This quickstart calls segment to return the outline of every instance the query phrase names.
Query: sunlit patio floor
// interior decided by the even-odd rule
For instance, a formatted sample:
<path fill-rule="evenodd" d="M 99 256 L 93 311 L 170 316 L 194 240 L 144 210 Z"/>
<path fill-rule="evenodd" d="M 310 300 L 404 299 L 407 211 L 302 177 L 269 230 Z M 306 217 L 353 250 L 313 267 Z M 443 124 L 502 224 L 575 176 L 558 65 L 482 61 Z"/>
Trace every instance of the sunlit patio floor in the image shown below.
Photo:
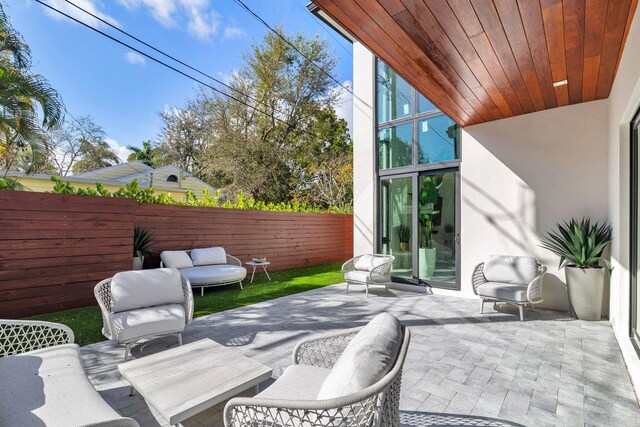
<path fill-rule="evenodd" d="M 344 285 L 336 285 L 198 318 L 185 330 L 185 343 L 209 337 L 273 368 L 276 378 L 291 361 L 291 353 L 296 342 L 309 334 L 363 325 L 377 313 L 387 311 L 397 316 L 412 331 L 412 340 L 403 373 L 401 408 L 403 426 L 459 425 L 500 425 L 499 419 L 530 426 L 561 425 L 627 426 L 640 424 L 640 411 L 613 332 L 607 321 L 587 322 L 569 319 L 566 313 L 547 311 L 526 312 L 526 322 L 520 322 L 512 309 L 508 307 L 495 311 L 487 304 L 484 315 L 479 315 L 479 302 L 475 300 L 398 291 L 373 291 L 369 299 L 357 288 L 346 294 Z M 83 361 L 91 381 L 110 404 L 124 415 L 134 418 L 143 426 L 165 425 L 166 421 L 149 408 L 139 395 L 129 396 L 128 384 L 119 376 L 116 366 L 121 362 L 123 348 L 106 341 L 82 347 Z M 184 426 L 223 426 L 222 404 L 185 421 Z M 175 336 L 146 342 L 133 348 L 133 356 L 140 357 L 177 345 Z"/>

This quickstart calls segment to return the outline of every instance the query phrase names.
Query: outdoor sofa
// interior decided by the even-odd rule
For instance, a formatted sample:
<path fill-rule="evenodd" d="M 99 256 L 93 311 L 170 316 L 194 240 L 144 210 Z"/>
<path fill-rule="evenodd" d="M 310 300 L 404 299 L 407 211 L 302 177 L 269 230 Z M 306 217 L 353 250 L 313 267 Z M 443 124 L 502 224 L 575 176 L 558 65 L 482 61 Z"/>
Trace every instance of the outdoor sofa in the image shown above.
<path fill-rule="evenodd" d="M 0 320 L 0 426 L 36 426 L 59 427 L 76 426 L 124 427 L 138 427 L 138 423 L 132 419 L 123 417 L 105 402 L 86 377 L 82 364 L 78 345 L 73 344 L 74 338 L 73 333 L 67 326 L 48 322 L 32 321 Z"/>
<path fill-rule="evenodd" d="M 190 324 L 193 317 L 194 304 L 191 286 L 188 280 L 181 276 L 178 270 L 170 268 L 120 272 L 96 285 L 94 293 L 100 307 L 103 320 L 102 334 L 108 339 L 115 340 L 120 344 L 125 344 L 124 360 L 127 361 L 131 345 L 140 339 L 166 335 L 176 335 L 181 346 L 182 344 L 182 332 L 186 326 Z"/>
<path fill-rule="evenodd" d="M 241 397 L 231 399 L 225 407 L 224 416 L 225 426 L 350 426 L 354 427 L 387 426 L 399 426 L 399 408 L 401 373 L 410 340 L 410 332 L 394 316 L 383 312 L 363 327 L 309 337 L 298 343 L 293 352 L 293 362 L 273 384 L 252 398 Z"/>
<path fill-rule="evenodd" d="M 483 313 L 484 305 L 486 301 L 503 302 L 518 308 L 520 320 L 524 321 L 524 306 L 529 306 L 533 309 L 534 305 L 543 302 L 543 286 L 544 276 L 547 270 L 546 266 L 542 265 L 533 257 L 521 256 L 493 255 L 485 261 L 476 266 L 472 277 L 473 291 L 481 298 L 481 314 Z"/>
<path fill-rule="evenodd" d="M 238 258 L 227 254 L 224 248 L 220 247 L 205 248 L 181 251 L 163 251 L 161 254 L 161 267 L 167 267 L 179 269 L 181 275 L 190 281 L 192 287 L 200 287 L 201 291 L 201 295 L 204 295 L 204 288 L 211 286 L 220 286 L 230 284 L 239 283 L 241 289 L 243 289 L 242 281 L 246 278 L 247 272 Z"/>

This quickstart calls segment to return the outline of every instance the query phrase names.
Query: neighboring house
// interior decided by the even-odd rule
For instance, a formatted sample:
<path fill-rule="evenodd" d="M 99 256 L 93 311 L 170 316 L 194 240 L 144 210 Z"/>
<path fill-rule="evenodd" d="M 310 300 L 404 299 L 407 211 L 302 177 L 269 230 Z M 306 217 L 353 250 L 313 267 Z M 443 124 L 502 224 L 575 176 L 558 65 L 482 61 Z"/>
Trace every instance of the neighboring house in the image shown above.
<path fill-rule="evenodd" d="M 558 258 L 540 247 L 540 236 L 555 227 L 554 223 L 585 216 L 613 224 L 613 241 L 609 253 L 614 269 L 605 291 L 604 311 L 614 330 L 635 384 L 640 384 L 640 170 L 640 13 L 634 13 L 637 2 L 607 2 L 586 2 L 563 2 L 473 2 L 441 2 L 434 8 L 430 2 L 407 2 L 313 0 L 317 7 L 309 8 L 353 43 L 354 253 L 390 253 L 396 257 L 392 274 L 395 286 L 424 291 L 431 285 L 435 293 L 473 297 L 471 277 L 475 266 L 492 254 L 532 255 L 550 268 L 545 278 L 543 307 L 568 310 L 564 270 L 558 270 Z"/>
<path fill-rule="evenodd" d="M 211 195 L 217 190 L 203 181 L 191 175 L 177 166 L 169 165 L 157 168 L 153 168 L 139 161 L 131 161 L 112 166 L 61 178 L 66 182 L 70 182 L 73 186 L 82 188 L 93 187 L 99 182 L 104 185 L 107 190 L 112 192 L 136 179 L 138 180 L 139 187 L 144 188 L 153 187 L 155 193 L 170 193 L 176 201 L 186 201 L 186 193 L 189 189 L 198 197 L 202 196 L 204 190 L 207 189 Z M 9 171 L 7 176 L 16 179 L 30 190 L 43 192 L 52 190 L 54 185 L 51 179 L 51 175 L 42 174 L 28 175 L 18 172 Z"/>

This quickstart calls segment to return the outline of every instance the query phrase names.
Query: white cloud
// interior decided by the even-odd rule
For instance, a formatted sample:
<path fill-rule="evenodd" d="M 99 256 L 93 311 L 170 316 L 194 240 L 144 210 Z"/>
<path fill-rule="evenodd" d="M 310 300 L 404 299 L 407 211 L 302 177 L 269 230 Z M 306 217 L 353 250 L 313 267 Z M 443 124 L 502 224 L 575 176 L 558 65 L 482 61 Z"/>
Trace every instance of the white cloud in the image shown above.
<path fill-rule="evenodd" d="M 132 51 L 130 51 L 125 54 L 125 58 L 128 63 L 136 65 L 144 65 L 146 61 L 145 62 L 145 57 L 136 52 Z"/>
<path fill-rule="evenodd" d="M 120 145 L 117 141 L 111 138 L 105 138 L 105 140 L 113 151 L 117 154 L 118 157 L 121 162 L 126 162 L 128 157 L 132 152 L 124 146 Z"/>
<path fill-rule="evenodd" d="M 339 86 L 337 86 L 331 90 L 333 94 L 337 95 L 337 99 L 334 106 L 337 116 L 347 121 L 349 132 L 353 138 L 353 96 L 351 93 Z M 347 80 L 343 83 L 343 87 L 352 90 L 352 82 Z"/>
<path fill-rule="evenodd" d="M 87 24 L 97 28 L 103 28 L 108 26 L 97 19 L 92 17 L 81 10 L 63 0 L 49 0 L 48 3 L 53 7 Z M 120 25 L 116 19 L 102 11 L 103 5 L 99 0 L 76 0 L 73 2 L 83 9 L 111 24 L 119 27 Z M 57 20 L 67 20 L 69 19 L 53 10 L 46 8 L 46 13 L 53 18 Z"/>
<path fill-rule="evenodd" d="M 235 26 L 227 26 L 224 30 L 224 38 L 226 39 L 230 39 L 241 38 L 247 36 L 247 34 L 245 30 L 239 27 Z"/>
<path fill-rule="evenodd" d="M 152 17 L 162 25 L 169 28 L 174 27 L 179 27 L 185 29 L 188 33 L 195 37 L 204 40 L 210 40 L 213 36 L 217 34 L 220 26 L 220 15 L 210 7 L 210 0 L 118 0 L 118 2 L 131 10 L 141 7 L 149 11 Z"/>

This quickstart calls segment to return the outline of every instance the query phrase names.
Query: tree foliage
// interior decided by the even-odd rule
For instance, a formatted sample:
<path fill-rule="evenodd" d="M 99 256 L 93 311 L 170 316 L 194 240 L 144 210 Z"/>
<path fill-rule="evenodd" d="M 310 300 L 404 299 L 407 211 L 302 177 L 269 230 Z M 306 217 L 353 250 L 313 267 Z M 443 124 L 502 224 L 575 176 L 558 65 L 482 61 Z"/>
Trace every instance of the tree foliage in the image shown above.
<path fill-rule="evenodd" d="M 58 93 L 52 88 L 44 77 L 31 73 L 31 51 L 20 35 L 12 26 L 0 2 L 0 107 L 0 166 L 4 169 L 16 169 L 18 164 L 25 172 L 32 172 L 46 163 L 47 146 L 45 132 L 58 126 L 63 118 L 64 106 Z"/>
<path fill-rule="evenodd" d="M 324 207 L 336 206 L 342 209 L 351 205 L 352 191 L 352 145 L 345 121 L 336 116 L 334 108 L 338 96 L 331 78 L 311 63 L 305 56 L 331 75 L 334 71 L 336 60 L 324 41 L 299 34 L 292 37 L 285 35 L 304 57 L 275 34 L 267 34 L 263 40 L 244 54 L 244 65 L 232 75 L 228 83 L 233 89 L 221 88 L 225 95 L 215 92 L 202 92 L 182 109 L 172 109 L 161 114 L 164 126 L 157 148 L 164 162 L 173 163 L 229 194 L 243 193 L 256 200 L 277 203 L 295 200 Z"/>

